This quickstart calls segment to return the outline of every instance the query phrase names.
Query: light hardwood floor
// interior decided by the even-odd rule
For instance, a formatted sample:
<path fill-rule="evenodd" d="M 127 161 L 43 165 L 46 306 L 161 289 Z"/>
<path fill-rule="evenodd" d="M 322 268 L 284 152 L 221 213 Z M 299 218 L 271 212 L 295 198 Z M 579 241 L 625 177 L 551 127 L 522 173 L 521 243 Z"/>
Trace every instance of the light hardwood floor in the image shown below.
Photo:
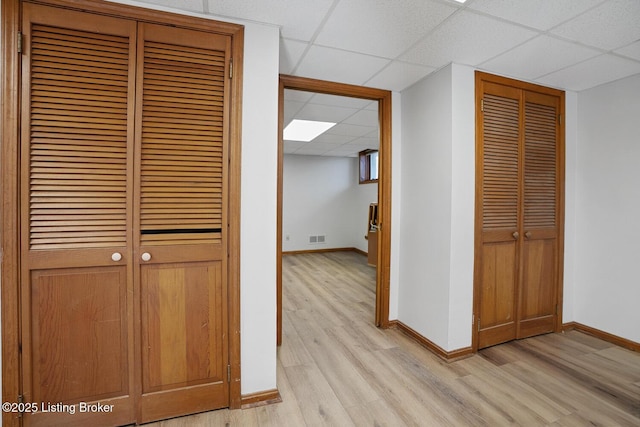
<path fill-rule="evenodd" d="M 380 330 L 374 327 L 374 269 L 366 265 L 366 258 L 354 252 L 287 255 L 283 260 L 283 344 L 278 350 L 277 383 L 283 402 L 244 410 L 222 410 L 151 424 L 158 427 L 215 426 L 522 426 L 640 426 L 640 355 L 576 331 L 547 335 L 509 343 L 484 350 L 471 357 L 451 363 L 444 362 L 397 330 Z"/>

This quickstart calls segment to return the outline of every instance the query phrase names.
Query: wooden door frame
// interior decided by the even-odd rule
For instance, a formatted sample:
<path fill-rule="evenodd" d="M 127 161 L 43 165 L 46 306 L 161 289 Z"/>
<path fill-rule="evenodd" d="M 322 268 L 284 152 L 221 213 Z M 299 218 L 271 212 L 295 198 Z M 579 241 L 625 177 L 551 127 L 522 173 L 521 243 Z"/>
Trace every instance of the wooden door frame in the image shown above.
<path fill-rule="evenodd" d="M 0 256 L 0 293 L 2 348 L 2 402 L 17 402 L 21 390 L 20 359 L 20 226 L 19 196 L 20 152 L 19 146 L 21 57 L 18 53 L 18 33 L 21 28 L 21 0 L 2 0 L 0 10 L 2 23 L 0 49 L 2 57 L 0 68 L 1 109 L 0 136 L 0 241 L 2 249 Z M 232 36 L 231 56 L 234 62 L 234 75 L 231 83 L 229 192 L 228 209 L 229 228 L 228 241 L 228 292 L 229 318 L 230 408 L 241 408 L 240 329 L 240 219 L 241 145 L 243 61 L 244 43 L 244 27 L 239 25 L 97 0 L 37 0 L 41 3 L 85 11 L 126 17 L 144 21 L 210 31 L 214 22 L 217 31 Z M 3 426 L 17 426 L 21 423 L 16 413 L 3 413 Z"/>
<path fill-rule="evenodd" d="M 480 167 L 483 154 L 482 128 L 483 114 L 482 116 L 483 82 L 490 82 L 513 87 L 526 91 L 537 92 L 559 97 L 560 101 L 559 114 L 558 142 L 560 146 L 558 151 L 557 166 L 558 175 L 557 216 L 558 235 L 557 240 L 557 291 L 556 296 L 557 306 L 556 321 L 554 327 L 554 332 L 561 332 L 563 328 L 563 290 L 564 256 L 565 208 L 565 165 L 566 161 L 565 148 L 565 92 L 560 90 L 479 71 L 475 71 L 475 139 L 476 149 L 475 172 L 475 214 L 473 307 L 472 340 L 472 352 L 478 352 L 478 346 L 480 298 L 482 237 L 482 219 L 480 215 L 482 204 L 482 189 L 480 185 L 483 172 Z"/>
<path fill-rule="evenodd" d="M 279 86 L 278 154 L 277 203 L 277 263 L 276 267 L 277 283 L 277 345 L 282 343 L 282 228 L 283 194 L 283 163 L 284 149 L 283 145 L 284 105 L 284 89 L 299 90 L 317 93 L 373 100 L 378 102 L 378 112 L 380 131 L 379 164 L 378 197 L 379 214 L 378 252 L 377 263 L 375 325 L 384 329 L 389 327 L 390 264 L 391 226 L 391 107 L 392 95 L 390 91 L 287 75 L 280 75 Z"/>

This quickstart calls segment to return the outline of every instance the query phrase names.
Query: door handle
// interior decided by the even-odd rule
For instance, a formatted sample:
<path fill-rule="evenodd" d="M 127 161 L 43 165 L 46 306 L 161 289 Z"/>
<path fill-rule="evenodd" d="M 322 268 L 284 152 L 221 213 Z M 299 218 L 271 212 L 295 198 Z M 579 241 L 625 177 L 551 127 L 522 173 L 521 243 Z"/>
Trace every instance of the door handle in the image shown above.
<path fill-rule="evenodd" d="M 530 239 L 532 235 L 533 234 L 529 231 L 528 230 L 525 234 L 525 238 L 528 239 Z"/>
<path fill-rule="evenodd" d="M 519 233 L 516 231 L 512 233 L 512 237 L 513 235 L 514 240 L 518 240 L 519 238 Z"/>
<path fill-rule="evenodd" d="M 121 261 L 122 257 L 121 253 L 117 252 L 115 252 L 111 255 L 111 259 L 115 262 Z"/>
<path fill-rule="evenodd" d="M 141 259 L 146 262 L 147 260 L 148 262 L 151 258 L 151 254 L 147 252 L 146 252 L 141 255 Z"/>

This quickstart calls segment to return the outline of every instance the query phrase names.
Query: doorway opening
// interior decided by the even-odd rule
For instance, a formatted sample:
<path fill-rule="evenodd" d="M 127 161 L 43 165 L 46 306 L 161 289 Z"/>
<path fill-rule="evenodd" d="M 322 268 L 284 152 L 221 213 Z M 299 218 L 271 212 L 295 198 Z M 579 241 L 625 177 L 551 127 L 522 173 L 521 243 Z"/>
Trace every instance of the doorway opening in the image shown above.
<path fill-rule="evenodd" d="M 278 346 L 282 341 L 282 267 L 283 245 L 283 184 L 284 144 L 283 135 L 285 116 L 284 112 L 285 96 L 285 90 L 294 90 L 318 94 L 333 95 L 377 102 L 377 108 L 379 139 L 379 160 L 377 226 L 376 238 L 378 250 L 376 262 L 376 290 L 375 323 L 378 327 L 385 328 L 389 327 L 389 288 L 390 256 L 391 170 L 391 92 L 377 89 L 291 76 L 281 75 L 279 89 L 279 127 L 278 172 L 277 229 L 277 340 Z"/>

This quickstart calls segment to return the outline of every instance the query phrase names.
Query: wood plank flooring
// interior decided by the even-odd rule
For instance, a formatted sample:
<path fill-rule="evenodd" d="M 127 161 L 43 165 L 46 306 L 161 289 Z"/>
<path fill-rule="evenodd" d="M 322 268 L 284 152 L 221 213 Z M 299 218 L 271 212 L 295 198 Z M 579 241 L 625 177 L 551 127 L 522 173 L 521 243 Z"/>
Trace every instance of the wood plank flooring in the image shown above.
<path fill-rule="evenodd" d="M 451 363 L 444 362 L 397 330 L 379 330 L 374 326 L 375 270 L 366 265 L 366 258 L 354 251 L 284 256 L 283 264 L 283 344 L 278 350 L 277 382 L 283 403 L 242 410 L 222 410 L 150 424 L 159 427 L 210 426 L 504 426 L 640 426 L 640 355 L 576 331 L 541 336 L 488 348 L 469 358 Z"/>

